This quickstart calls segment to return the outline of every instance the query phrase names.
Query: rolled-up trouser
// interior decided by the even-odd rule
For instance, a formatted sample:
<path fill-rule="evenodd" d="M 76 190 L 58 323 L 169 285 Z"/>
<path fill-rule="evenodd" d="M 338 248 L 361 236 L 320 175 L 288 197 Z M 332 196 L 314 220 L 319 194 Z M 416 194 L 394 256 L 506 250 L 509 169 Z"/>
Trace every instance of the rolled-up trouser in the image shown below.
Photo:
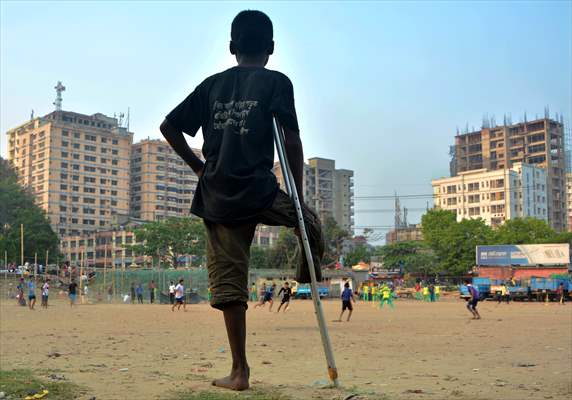
<path fill-rule="evenodd" d="M 215 223 L 205 220 L 207 235 L 207 264 L 209 279 L 209 284 L 212 293 L 211 304 L 214 308 L 222 309 L 225 305 L 240 303 L 247 307 L 248 295 L 248 268 L 251 246 L 257 224 L 261 223 L 272 226 L 298 227 L 296 211 L 292 202 L 286 193 L 279 191 L 272 206 L 259 214 L 251 221 L 239 224 L 225 224 Z M 304 205 L 304 217 L 312 251 L 317 279 L 322 280 L 320 265 L 325 246 L 319 219 L 313 211 Z M 300 283 L 310 282 L 310 274 L 303 250 L 301 249 L 302 256 L 296 272 L 296 280 Z"/>

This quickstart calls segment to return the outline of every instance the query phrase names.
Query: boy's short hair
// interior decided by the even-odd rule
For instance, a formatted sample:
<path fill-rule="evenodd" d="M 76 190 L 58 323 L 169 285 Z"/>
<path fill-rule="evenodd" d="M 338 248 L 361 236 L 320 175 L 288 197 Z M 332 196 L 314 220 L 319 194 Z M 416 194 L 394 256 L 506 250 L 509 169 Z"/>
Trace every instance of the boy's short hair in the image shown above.
<path fill-rule="evenodd" d="M 346 282 L 344 285 L 344 287 L 348 288 L 350 286 L 349 283 L 350 282 Z"/>
<path fill-rule="evenodd" d="M 285 285 L 289 285 L 289 282 L 285 281 L 287 282 L 284 282 Z"/>
<path fill-rule="evenodd" d="M 465 284 L 469 284 L 472 282 L 468 279 L 465 279 L 464 282 Z"/>
<path fill-rule="evenodd" d="M 181 278 L 180 280 L 179 278 L 179 283 L 185 282 L 183 281 L 185 280 Z"/>
<path fill-rule="evenodd" d="M 273 28 L 272 23 L 269 17 L 261 11 L 251 10 L 246 10 L 240 12 L 234 19 L 231 26 L 231 40 L 234 45 L 237 52 L 246 55 L 258 55 L 263 53 L 272 47 L 273 33 Z"/>

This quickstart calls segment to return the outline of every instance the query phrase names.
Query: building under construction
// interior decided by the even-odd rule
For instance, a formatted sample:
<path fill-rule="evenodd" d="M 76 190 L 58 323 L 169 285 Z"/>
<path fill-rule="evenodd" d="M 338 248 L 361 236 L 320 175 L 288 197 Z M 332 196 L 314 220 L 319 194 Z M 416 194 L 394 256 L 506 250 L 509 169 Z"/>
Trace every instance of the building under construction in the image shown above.
<path fill-rule="evenodd" d="M 511 169 L 515 163 L 520 162 L 537 166 L 546 169 L 547 175 L 547 185 L 548 221 L 551 226 L 559 232 L 567 229 L 566 178 L 565 174 L 567 166 L 564 139 L 564 126 L 562 118 L 550 119 L 547 109 L 543 118 L 537 118 L 532 121 L 527 121 L 525 115 L 524 122 L 512 124 L 506 118 L 502 126 L 498 126 L 492 121 L 486 120 L 480 130 L 458 134 L 455 138 L 455 144 L 451 150 L 451 176 L 455 176 L 462 172 L 481 169 L 492 170 Z"/>

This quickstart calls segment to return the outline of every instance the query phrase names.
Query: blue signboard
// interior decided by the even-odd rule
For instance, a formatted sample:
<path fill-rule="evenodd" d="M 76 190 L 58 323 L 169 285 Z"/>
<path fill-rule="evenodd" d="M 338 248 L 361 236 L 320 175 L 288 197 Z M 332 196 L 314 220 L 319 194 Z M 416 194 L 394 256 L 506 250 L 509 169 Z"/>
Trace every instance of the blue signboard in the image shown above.
<path fill-rule="evenodd" d="M 520 265 L 524 266 L 545 265 L 564 265 L 569 263 L 569 244 L 542 244 L 540 245 L 507 245 L 485 246 L 477 246 L 476 251 L 476 264 L 483 266 L 499 266 Z"/>

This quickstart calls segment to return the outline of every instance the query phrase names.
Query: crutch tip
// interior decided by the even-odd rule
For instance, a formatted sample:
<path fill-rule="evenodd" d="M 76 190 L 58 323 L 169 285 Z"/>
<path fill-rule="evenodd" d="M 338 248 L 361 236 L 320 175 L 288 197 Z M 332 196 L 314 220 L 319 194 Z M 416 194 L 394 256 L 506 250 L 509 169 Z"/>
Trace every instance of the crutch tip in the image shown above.
<path fill-rule="evenodd" d="M 338 377 L 337 368 L 328 367 L 328 374 L 331 380 L 333 381 L 335 386 L 337 386 Z"/>

